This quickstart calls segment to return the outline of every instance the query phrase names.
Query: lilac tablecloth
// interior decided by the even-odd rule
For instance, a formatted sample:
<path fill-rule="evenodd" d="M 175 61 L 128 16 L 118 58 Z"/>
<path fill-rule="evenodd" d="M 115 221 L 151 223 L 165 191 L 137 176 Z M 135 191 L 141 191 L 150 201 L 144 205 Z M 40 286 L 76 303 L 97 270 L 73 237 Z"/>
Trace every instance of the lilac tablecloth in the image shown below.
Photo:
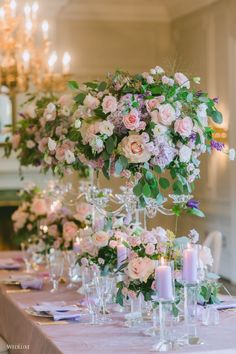
<path fill-rule="evenodd" d="M 146 354 L 151 353 L 151 347 L 156 342 L 155 338 L 146 337 L 138 330 L 124 327 L 124 320 L 121 314 L 114 315 L 114 324 L 99 326 L 94 326 L 83 323 L 74 322 L 62 325 L 46 325 L 42 326 L 37 322 L 45 322 L 46 320 L 32 317 L 26 314 L 23 309 L 24 306 L 29 306 L 44 301 L 65 301 L 69 303 L 76 303 L 81 300 L 80 296 L 73 290 L 68 290 L 65 286 L 61 286 L 62 290 L 57 294 L 51 294 L 49 291 L 50 284 L 46 284 L 41 291 L 31 290 L 33 291 L 22 293 L 7 293 L 7 289 L 14 289 L 1 284 L 0 291 L 0 335 L 11 345 L 25 346 L 25 349 L 19 349 L 11 350 L 11 353 L 16 354 L 26 353 L 29 354 L 57 354 L 61 353 L 68 354 Z M 220 321 L 220 325 L 216 327 L 200 327 L 200 336 L 204 341 L 204 345 L 193 347 L 187 347 L 179 351 L 185 353 L 226 354 L 236 354 L 236 312 L 221 313 Z M 1 252 L 0 258 L 19 256 L 19 253 Z M 0 278 L 5 277 L 10 273 L 6 271 L 0 271 Z"/>

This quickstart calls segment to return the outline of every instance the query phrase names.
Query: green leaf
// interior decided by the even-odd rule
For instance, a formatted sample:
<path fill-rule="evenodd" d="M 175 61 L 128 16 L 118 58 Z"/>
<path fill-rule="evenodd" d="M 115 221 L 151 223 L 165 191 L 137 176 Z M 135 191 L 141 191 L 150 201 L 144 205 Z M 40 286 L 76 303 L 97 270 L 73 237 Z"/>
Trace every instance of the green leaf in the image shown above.
<path fill-rule="evenodd" d="M 157 204 L 160 205 L 163 203 L 164 198 L 162 194 L 158 192 L 158 193 L 155 199 L 156 199 Z"/>
<path fill-rule="evenodd" d="M 187 96 L 187 99 L 186 99 L 188 103 L 192 102 L 193 98 L 193 94 L 191 93 L 190 92 Z"/>
<path fill-rule="evenodd" d="M 180 216 L 181 212 L 181 209 L 179 205 L 174 205 L 172 209 L 173 213 L 177 216 Z"/>
<path fill-rule="evenodd" d="M 133 193 L 138 197 L 142 195 L 143 189 L 143 187 L 141 183 L 137 183 L 134 187 L 133 189 Z"/>
<path fill-rule="evenodd" d="M 116 299 L 116 303 L 122 306 L 123 306 L 123 300 L 122 287 L 119 287 L 118 291 L 117 292 Z"/>
<path fill-rule="evenodd" d="M 161 170 L 160 166 L 156 165 L 157 166 L 153 166 L 155 167 L 153 168 L 155 172 L 157 172 L 159 174 L 163 173 L 162 172 L 162 168 Z"/>
<path fill-rule="evenodd" d="M 151 171 L 147 171 L 145 175 L 146 180 L 149 182 L 149 181 L 152 182 L 154 177 Z"/>
<path fill-rule="evenodd" d="M 105 144 L 106 150 L 108 153 L 109 154 L 111 155 L 114 149 L 115 145 L 114 143 L 115 143 L 112 136 L 111 136 L 106 140 Z"/>
<path fill-rule="evenodd" d="M 169 188 L 170 184 L 169 180 L 163 177 L 162 176 L 159 180 L 159 183 L 162 189 L 166 189 Z"/>
<path fill-rule="evenodd" d="M 150 197 L 152 193 L 151 194 L 151 190 L 148 184 L 146 182 L 145 185 L 143 187 L 142 192 L 145 197 Z"/>
<path fill-rule="evenodd" d="M 121 155 L 119 159 L 120 159 L 121 162 L 124 169 L 128 166 L 128 160 L 125 156 Z"/>
<path fill-rule="evenodd" d="M 107 83 L 103 81 L 103 82 L 100 83 L 98 87 L 98 90 L 101 91 L 105 91 L 106 87 L 107 87 Z"/>
<path fill-rule="evenodd" d="M 68 88 L 74 90 L 79 89 L 79 86 L 77 82 L 72 80 L 73 81 L 69 81 L 67 85 L 68 85 Z"/>
<path fill-rule="evenodd" d="M 214 122 L 218 124 L 221 124 L 223 121 L 223 117 L 221 113 L 221 112 L 218 111 L 218 110 L 214 110 L 216 111 L 213 111 L 211 116 Z"/>
<path fill-rule="evenodd" d="M 187 213 L 193 215 L 200 217 L 205 217 L 205 214 L 200 210 L 196 208 L 188 208 Z"/>
<path fill-rule="evenodd" d="M 158 86 L 155 86 L 150 89 L 150 90 L 153 95 L 158 95 L 162 93 L 162 88 Z"/>
<path fill-rule="evenodd" d="M 81 105 L 83 102 L 86 96 L 86 94 L 84 93 L 80 93 L 76 96 L 75 96 L 74 100 L 75 100 L 77 104 Z"/>
<path fill-rule="evenodd" d="M 118 174 L 118 177 L 121 173 L 123 169 L 123 166 L 121 161 L 120 158 L 115 162 L 115 172 L 117 176 Z"/>

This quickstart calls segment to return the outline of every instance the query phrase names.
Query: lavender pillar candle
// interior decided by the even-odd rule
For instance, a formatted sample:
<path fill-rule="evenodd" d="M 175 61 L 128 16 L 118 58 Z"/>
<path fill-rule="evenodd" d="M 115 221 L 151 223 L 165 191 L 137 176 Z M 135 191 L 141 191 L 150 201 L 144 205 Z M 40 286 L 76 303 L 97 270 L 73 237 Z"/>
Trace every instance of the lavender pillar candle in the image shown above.
<path fill-rule="evenodd" d="M 188 249 L 187 247 L 183 252 L 183 281 L 186 283 L 192 284 L 197 283 L 197 267 L 198 257 L 196 248 L 195 248 L 190 245 L 188 245 Z"/>
<path fill-rule="evenodd" d="M 157 266 L 155 274 L 156 278 L 156 285 L 159 299 L 166 301 L 169 300 L 173 300 L 173 292 L 172 275 L 171 266 L 167 264 L 165 264 L 164 260 L 162 260 L 160 265 Z"/>
<path fill-rule="evenodd" d="M 74 252 L 79 253 L 80 251 L 80 238 L 79 240 L 78 236 L 73 244 L 73 248 Z"/>
<path fill-rule="evenodd" d="M 119 269 L 123 263 L 127 258 L 127 248 L 122 244 L 118 244 L 117 247 L 117 269 Z"/>

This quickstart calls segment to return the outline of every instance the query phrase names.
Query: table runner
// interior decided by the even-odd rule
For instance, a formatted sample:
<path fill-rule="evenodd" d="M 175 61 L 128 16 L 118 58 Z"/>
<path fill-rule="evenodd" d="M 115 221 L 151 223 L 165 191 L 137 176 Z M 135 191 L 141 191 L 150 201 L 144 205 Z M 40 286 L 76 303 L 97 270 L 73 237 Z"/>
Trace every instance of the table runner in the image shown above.
<path fill-rule="evenodd" d="M 12 287 L 1 285 L 0 290 L 0 333 L 10 345 L 18 345 L 18 349 L 12 349 L 10 353 L 17 354 L 25 353 L 32 354 L 57 354 L 61 353 L 68 354 L 146 354 L 151 352 L 152 345 L 156 342 L 155 338 L 143 336 L 138 328 L 125 328 L 122 314 L 114 314 L 114 324 L 98 326 L 93 326 L 88 324 L 75 322 L 63 325 L 48 325 L 40 326 L 37 321 L 44 322 L 45 320 L 32 317 L 26 314 L 21 306 L 29 306 L 42 301 L 65 301 L 69 303 L 76 303 L 81 300 L 80 295 L 73 290 L 68 290 L 65 285 L 61 285 L 61 291 L 57 294 L 53 294 L 49 293 L 50 285 L 46 283 L 41 291 L 33 290 L 27 293 L 7 293 L 6 289 L 14 289 Z M 213 327 L 199 326 L 200 337 L 204 340 L 204 345 L 195 347 L 185 347 L 178 352 L 186 353 L 225 354 L 236 354 L 236 312 L 226 312 L 220 314 L 220 325 Z M 12 252 L 0 252 L 0 258 L 20 256 L 20 253 Z M 9 274 L 9 272 L 4 271 L 0 271 L 0 278 Z M 11 272 L 10 274 L 18 274 L 21 272 Z"/>

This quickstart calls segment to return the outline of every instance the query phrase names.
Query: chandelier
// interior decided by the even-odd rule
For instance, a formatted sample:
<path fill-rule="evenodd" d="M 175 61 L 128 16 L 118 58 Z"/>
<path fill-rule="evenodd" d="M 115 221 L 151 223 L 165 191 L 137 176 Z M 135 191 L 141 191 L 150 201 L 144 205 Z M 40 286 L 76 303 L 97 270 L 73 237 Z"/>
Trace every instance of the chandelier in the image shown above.
<path fill-rule="evenodd" d="M 41 24 L 38 18 L 39 5 L 36 1 L 32 5 L 26 4 L 23 8 L 21 12 L 15 0 L 4 0 L 4 4 L 0 8 L 0 29 L 1 33 L 0 40 L 0 86 L 6 86 L 14 93 L 27 91 L 29 88 L 39 91 L 61 91 L 64 89 L 70 73 L 70 64 L 71 58 L 69 53 L 65 52 L 62 58 L 62 65 L 60 73 L 56 71 L 56 66 L 58 59 L 57 53 L 51 49 L 51 43 L 49 37 L 49 25 L 45 19 Z"/>

